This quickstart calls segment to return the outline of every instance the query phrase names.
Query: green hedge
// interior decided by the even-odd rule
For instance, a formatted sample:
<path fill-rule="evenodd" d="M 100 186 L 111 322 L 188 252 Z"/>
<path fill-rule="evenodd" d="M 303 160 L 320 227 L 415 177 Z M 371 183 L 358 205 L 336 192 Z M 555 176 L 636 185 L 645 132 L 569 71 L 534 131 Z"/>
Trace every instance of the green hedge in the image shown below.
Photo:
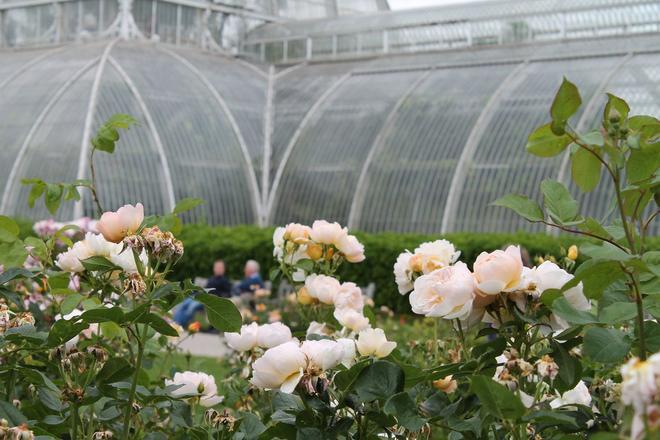
<path fill-rule="evenodd" d="M 462 252 L 461 259 L 471 267 L 474 260 L 480 252 L 493 250 L 512 243 L 520 244 L 526 248 L 532 257 L 549 254 L 558 256 L 562 247 L 566 248 L 572 244 L 581 242 L 576 237 L 570 236 L 553 237 L 543 234 L 518 233 L 514 234 L 463 233 L 440 235 L 434 235 L 383 233 L 372 234 L 356 233 L 360 240 L 365 246 L 366 260 L 360 264 L 348 264 L 343 267 L 340 275 L 343 280 L 350 280 L 364 286 L 373 281 L 376 285 L 376 293 L 375 300 L 377 305 L 386 305 L 398 311 L 409 311 L 407 298 L 398 294 L 392 271 L 393 265 L 399 253 L 406 249 L 413 250 L 422 242 L 443 238 L 450 240 Z M 274 262 L 272 255 L 272 236 L 273 228 L 260 228 L 252 226 L 226 227 L 212 227 L 205 225 L 186 225 L 180 237 L 184 243 L 185 252 L 183 259 L 176 267 L 176 277 L 180 278 L 211 275 L 213 261 L 218 258 L 223 258 L 226 262 L 229 275 L 232 279 L 242 278 L 242 269 L 246 260 L 253 259 L 259 261 L 262 267 L 262 274 L 267 275 Z M 653 241 L 651 248 L 659 248 L 660 240 L 656 237 Z"/>

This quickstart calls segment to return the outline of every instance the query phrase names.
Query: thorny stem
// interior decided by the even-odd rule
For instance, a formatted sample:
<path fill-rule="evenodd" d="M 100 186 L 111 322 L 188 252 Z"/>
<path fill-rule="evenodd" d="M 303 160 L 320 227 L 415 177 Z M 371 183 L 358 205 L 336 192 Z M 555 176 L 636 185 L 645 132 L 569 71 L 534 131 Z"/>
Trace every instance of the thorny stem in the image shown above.
<path fill-rule="evenodd" d="M 104 211 L 101 205 L 96 188 L 96 176 L 94 162 L 94 154 L 96 149 L 92 147 L 91 151 L 89 164 L 91 181 L 90 190 L 92 194 L 93 199 L 96 205 L 97 211 L 100 218 Z"/>
<path fill-rule="evenodd" d="M 124 440 L 128 439 L 129 431 L 130 431 L 132 407 L 135 399 L 138 377 L 141 369 L 144 351 L 144 339 L 149 326 L 144 325 L 144 329 L 140 337 L 137 337 L 138 349 L 134 375 L 132 381 L 124 416 L 122 438 Z"/>

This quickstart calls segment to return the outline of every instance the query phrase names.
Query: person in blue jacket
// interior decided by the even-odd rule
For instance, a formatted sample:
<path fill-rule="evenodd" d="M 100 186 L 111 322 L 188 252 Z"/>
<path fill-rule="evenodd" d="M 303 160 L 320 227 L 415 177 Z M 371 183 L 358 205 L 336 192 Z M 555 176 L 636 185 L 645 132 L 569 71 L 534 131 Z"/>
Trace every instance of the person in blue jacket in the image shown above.
<path fill-rule="evenodd" d="M 264 287 L 264 283 L 262 278 L 260 274 L 260 266 L 258 262 L 254 260 L 248 260 L 245 265 L 244 270 L 244 279 L 236 286 L 236 290 L 239 294 L 242 293 L 251 293 L 259 289 Z"/>

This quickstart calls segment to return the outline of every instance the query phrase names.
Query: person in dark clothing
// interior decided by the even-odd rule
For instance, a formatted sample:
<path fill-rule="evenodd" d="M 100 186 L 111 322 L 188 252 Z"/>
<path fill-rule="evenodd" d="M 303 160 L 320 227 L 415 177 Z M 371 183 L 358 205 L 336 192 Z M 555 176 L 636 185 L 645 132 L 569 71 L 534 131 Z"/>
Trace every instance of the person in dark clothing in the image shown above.
<path fill-rule="evenodd" d="M 225 275 L 225 264 L 223 260 L 220 259 L 215 261 L 213 268 L 213 276 L 208 279 L 206 287 L 207 289 L 211 289 L 210 292 L 211 293 L 221 297 L 230 297 L 232 287 L 230 282 Z"/>
<path fill-rule="evenodd" d="M 237 293 L 252 293 L 256 290 L 264 287 L 264 283 L 260 275 L 260 267 L 258 262 L 254 260 L 248 260 L 245 265 L 244 272 L 245 277 L 236 287 Z"/>

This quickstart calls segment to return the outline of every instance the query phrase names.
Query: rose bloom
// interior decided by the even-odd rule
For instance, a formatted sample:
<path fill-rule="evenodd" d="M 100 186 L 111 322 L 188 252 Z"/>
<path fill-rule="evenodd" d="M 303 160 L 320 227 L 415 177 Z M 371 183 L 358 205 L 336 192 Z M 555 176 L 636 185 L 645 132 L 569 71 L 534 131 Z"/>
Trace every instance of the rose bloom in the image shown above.
<path fill-rule="evenodd" d="M 644 361 L 634 357 L 621 367 L 622 383 L 621 394 L 621 398 L 624 404 L 628 405 L 632 405 L 636 413 L 642 413 L 646 410 L 648 405 L 652 404 L 660 395 L 660 353 L 656 353 Z"/>
<path fill-rule="evenodd" d="M 253 375 L 251 382 L 254 386 L 264 389 L 278 389 L 282 392 L 291 394 L 293 392 L 302 377 L 307 364 L 307 357 L 296 342 L 291 341 L 286 343 L 279 345 L 266 351 L 263 356 L 255 361 L 252 366 L 253 370 Z"/>
<path fill-rule="evenodd" d="M 123 271 L 129 274 L 133 274 L 138 273 L 138 270 L 134 255 L 132 250 L 127 248 L 119 254 L 114 254 L 110 256 L 110 261 L 116 265 L 122 268 Z M 142 265 L 146 267 L 148 263 L 148 257 L 145 251 L 142 251 L 139 257 Z"/>
<path fill-rule="evenodd" d="M 373 329 L 369 328 L 360 332 L 356 343 L 357 349 L 360 354 L 364 356 L 373 356 L 378 358 L 382 358 L 388 356 L 398 344 L 396 342 L 388 341 L 383 330 L 379 328 Z"/>
<path fill-rule="evenodd" d="M 306 332 L 306 336 L 315 335 L 324 335 L 326 336 L 332 334 L 332 330 L 328 327 L 326 323 L 320 323 L 316 321 L 311 321 Z"/>
<path fill-rule="evenodd" d="M 356 237 L 352 235 L 343 235 L 336 244 L 337 249 L 343 254 L 347 262 L 353 263 L 357 263 L 362 262 L 365 258 L 364 250 L 364 246 L 360 243 Z"/>
<path fill-rule="evenodd" d="M 356 344 L 354 340 L 349 338 L 340 338 L 336 341 L 343 346 L 343 356 L 341 362 L 346 368 L 350 368 L 355 362 L 356 354 Z"/>
<path fill-rule="evenodd" d="M 257 338 L 259 327 L 257 323 L 254 322 L 250 324 L 241 326 L 240 333 L 234 332 L 228 332 L 224 333 L 228 346 L 238 352 L 242 352 L 251 350 L 257 346 Z"/>
<path fill-rule="evenodd" d="M 393 270 L 395 277 L 395 281 L 398 287 L 399 293 L 403 295 L 413 290 L 413 272 L 410 263 L 413 256 L 410 252 L 406 251 L 399 255 L 394 265 Z"/>
<path fill-rule="evenodd" d="M 96 234 L 89 232 L 87 232 L 83 241 L 89 250 L 90 254 L 94 256 L 101 256 L 106 258 L 110 258 L 113 255 L 119 254 L 124 247 L 120 244 L 107 241 L 101 234 Z"/>
<path fill-rule="evenodd" d="M 214 377 L 202 372 L 196 372 L 187 371 L 175 373 L 173 380 L 165 379 L 165 386 L 178 385 L 182 385 L 170 393 L 175 397 L 184 396 L 199 395 L 199 404 L 205 407 L 211 407 L 223 401 L 223 397 L 217 395 L 217 388 Z"/>
<path fill-rule="evenodd" d="M 282 344 L 291 341 L 292 337 L 292 333 L 288 326 L 285 325 L 280 322 L 274 322 L 276 323 L 265 324 L 259 327 L 257 334 L 257 345 L 263 348 L 271 348 Z"/>
<path fill-rule="evenodd" d="M 561 397 L 555 399 L 550 402 L 550 406 L 554 409 L 566 405 L 578 405 L 591 406 L 592 398 L 587 387 L 583 381 L 580 381 L 574 389 L 567 391 L 561 395 Z"/>
<path fill-rule="evenodd" d="M 368 328 L 370 326 L 369 319 L 365 317 L 362 313 L 350 308 L 337 308 L 334 312 L 334 316 L 337 320 L 342 326 L 351 330 L 351 331 L 358 332 Z"/>
<path fill-rule="evenodd" d="M 283 240 L 291 241 L 297 244 L 305 244 L 309 239 L 311 229 L 307 226 L 301 224 L 295 223 L 289 223 L 285 228 L 283 235 Z"/>
<path fill-rule="evenodd" d="M 513 291 L 519 287 L 523 267 L 519 246 L 510 246 L 504 251 L 500 250 L 496 250 L 490 253 L 482 252 L 477 258 L 474 264 L 474 276 L 477 283 L 477 287 L 483 294 L 495 295 L 501 292 Z"/>
<path fill-rule="evenodd" d="M 414 289 L 409 298 L 410 303 L 414 312 L 429 317 L 441 317 L 445 319 L 464 319 L 470 313 L 474 297 L 474 281 L 471 273 L 464 263 L 459 262 L 454 265 L 438 269 L 427 275 L 423 275 L 415 280 Z"/>
<path fill-rule="evenodd" d="M 341 286 L 338 280 L 330 276 L 311 274 L 305 281 L 305 287 L 309 295 L 314 298 L 325 304 L 334 304 L 335 295 L 340 290 Z"/>
<path fill-rule="evenodd" d="M 135 205 L 125 205 L 114 212 L 104 212 L 97 225 L 99 231 L 102 233 L 106 240 L 116 243 L 120 242 L 127 236 L 134 234 L 139 228 L 144 219 L 144 207 L 140 202 Z"/>
<path fill-rule="evenodd" d="M 437 389 L 442 392 L 449 394 L 455 392 L 458 386 L 457 381 L 450 375 L 443 378 L 436 380 L 432 382 L 433 387 Z"/>
<path fill-rule="evenodd" d="M 345 282 L 340 285 L 340 288 L 334 297 L 334 304 L 336 308 L 350 308 L 359 312 L 362 312 L 364 305 L 364 298 L 361 290 L 355 283 L 349 282 Z"/>
<path fill-rule="evenodd" d="M 83 272 L 85 269 L 80 260 L 84 260 L 92 256 L 91 252 L 84 241 L 80 241 L 75 243 L 68 251 L 60 253 L 57 257 L 56 262 L 57 266 L 64 271 L 74 273 Z"/>
<path fill-rule="evenodd" d="M 312 225 L 310 233 L 310 238 L 317 243 L 329 245 L 337 245 L 348 233 L 347 229 L 340 226 L 338 222 L 330 223 L 324 220 L 316 220 Z"/>
<path fill-rule="evenodd" d="M 302 352 L 307 356 L 309 369 L 316 370 L 325 371 L 335 367 L 342 362 L 344 355 L 344 346 L 336 341 L 326 339 L 320 340 L 306 341 L 302 343 L 301 348 Z"/>
<path fill-rule="evenodd" d="M 439 268 L 445 267 L 454 263 L 460 255 L 460 252 L 456 252 L 454 245 L 450 242 L 443 239 L 424 243 L 414 250 L 414 254 L 419 260 L 418 264 L 419 264 L 422 273 L 427 274 Z"/>
<path fill-rule="evenodd" d="M 547 289 L 559 289 L 575 277 L 567 272 L 551 261 L 546 261 L 539 266 L 533 269 L 531 274 L 532 282 L 541 296 Z M 591 305 L 589 301 L 583 293 L 583 287 L 582 282 L 564 292 L 564 296 L 567 300 L 575 309 L 586 311 L 591 309 Z"/>

